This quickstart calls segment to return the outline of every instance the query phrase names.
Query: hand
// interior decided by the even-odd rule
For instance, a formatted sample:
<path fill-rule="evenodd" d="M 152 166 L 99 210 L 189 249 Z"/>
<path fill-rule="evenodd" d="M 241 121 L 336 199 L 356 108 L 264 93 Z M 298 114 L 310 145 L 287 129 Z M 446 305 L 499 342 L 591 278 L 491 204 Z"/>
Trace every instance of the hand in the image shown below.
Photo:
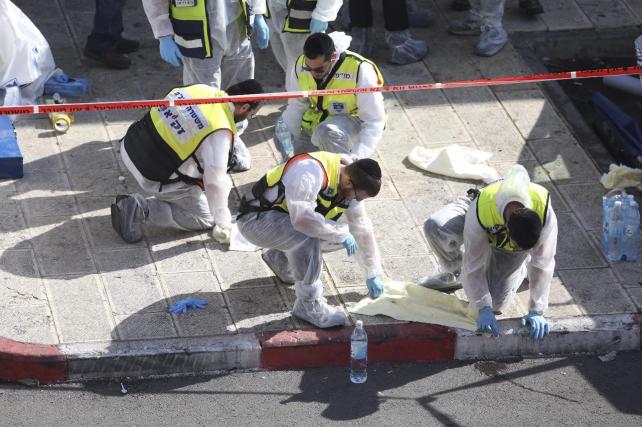
<path fill-rule="evenodd" d="M 256 40 L 259 48 L 264 49 L 268 47 L 269 41 L 269 30 L 263 15 L 255 15 L 254 20 L 254 26 L 253 31 L 256 37 Z"/>
<path fill-rule="evenodd" d="M 173 35 L 162 36 L 159 40 L 160 44 L 160 55 L 163 60 L 172 65 L 176 67 L 180 66 L 184 57 L 180 50 L 178 46 L 173 39 Z"/>
<path fill-rule="evenodd" d="M 493 336 L 498 337 L 500 334 L 499 329 L 495 315 L 492 311 L 491 307 L 487 306 L 479 310 L 479 318 L 477 322 L 478 329 L 477 331 L 482 333 L 491 332 Z"/>
<path fill-rule="evenodd" d="M 377 298 L 383 293 L 384 289 L 384 285 L 383 281 L 379 276 L 375 276 L 375 277 L 367 279 L 366 283 L 368 288 L 369 292 L 373 298 Z"/>
<path fill-rule="evenodd" d="M 169 308 L 169 312 L 174 313 L 185 313 L 188 308 L 198 308 L 200 309 L 205 307 L 208 303 L 204 300 L 196 299 L 189 297 L 178 301 L 173 305 Z"/>
<path fill-rule="evenodd" d="M 346 249 L 348 257 L 353 255 L 357 252 L 358 248 L 358 246 L 352 234 L 349 234 L 347 238 L 342 242 L 342 244 Z"/>
<path fill-rule="evenodd" d="M 311 20 L 309 30 L 310 28 L 311 33 L 316 33 L 325 32 L 328 26 L 328 22 L 324 21 L 322 21 L 312 18 Z"/>
<path fill-rule="evenodd" d="M 228 245 L 230 244 L 231 230 L 230 228 L 224 228 L 217 225 L 213 228 L 212 233 L 212 237 L 219 243 Z"/>
<path fill-rule="evenodd" d="M 531 309 L 527 315 L 523 316 L 521 321 L 523 326 L 530 325 L 530 335 L 534 341 L 541 341 L 549 332 L 549 324 L 548 322 L 541 313 Z"/>

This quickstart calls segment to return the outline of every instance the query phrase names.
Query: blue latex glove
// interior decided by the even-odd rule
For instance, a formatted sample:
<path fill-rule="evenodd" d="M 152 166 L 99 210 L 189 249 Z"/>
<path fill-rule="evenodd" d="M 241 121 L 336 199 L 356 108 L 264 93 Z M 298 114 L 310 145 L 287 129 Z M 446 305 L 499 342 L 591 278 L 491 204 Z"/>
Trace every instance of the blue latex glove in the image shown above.
<path fill-rule="evenodd" d="M 160 44 L 160 55 L 163 60 L 172 65 L 176 67 L 180 66 L 184 57 L 180 50 L 178 46 L 173 39 L 173 35 L 162 36 L 159 40 Z"/>
<path fill-rule="evenodd" d="M 477 331 L 482 333 L 491 332 L 493 336 L 498 337 L 499 335 L 499 329 L 496 318 L 490 306 L 486 306 L 479 310 L 479 318 L 477 322 L 478 329 Z"/>
<path fill-rule="evenodd" d="M 376 299 L 382 294 L 384 290 L 384 286 L 383 281 L 379 276 L 375 276 L 375 277 L 367 279 L 367 287 L 372 297 Z"/>
<path fill-rule="evenodd" d="M 311 33 L 314 33 L 325 32 L 328 26 L 328 22 L 324 21 L 317 20 L 313 18 L 311 20 L 309 30 L 310 28 Z"/>
<path fill-rule="evenodd" d="M 549 324 L 542 314 L 534 310 L 530 310 L 528 314 L 522 317 L 522 326 L 530 325 L 530 336 L 536 341 L 541 341 L 549 332 Z"/>
<path fill-rule="evenodd" d="M 342 243 L 342 244 L 346 249 L 348 257 L 353 255 L 357 252 L 358 248 L 357 242 L 356 241 L 352 235 L 353 234 L 349 234 L 349 235 Z"/>
<path fill-rule="evenodd" d="M 204 308 L 208 304 L 206 300 L 195 299 L 191 297 L 186 298 L 178 301 L 173 305 L 169 308 L 169 312 L 174 313 L 185 313 L 188 308 L 200 308 L 198 309 Z"/>
<path fill-rule="evenodd" d="M 257 43 L 259 48 L 264 49 L 268 47 L 269 41 L 269 30 L 263 15 L 255 15 L 254 20 L 254 26 L 253 31 L 255 35 Z"/>

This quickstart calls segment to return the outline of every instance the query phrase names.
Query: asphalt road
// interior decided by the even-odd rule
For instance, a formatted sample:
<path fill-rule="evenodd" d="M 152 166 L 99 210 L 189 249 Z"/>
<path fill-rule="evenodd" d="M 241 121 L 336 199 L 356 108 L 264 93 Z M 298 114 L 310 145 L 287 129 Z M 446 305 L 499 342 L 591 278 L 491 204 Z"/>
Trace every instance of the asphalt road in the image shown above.
<path fill-rule="evenodd" d="M 121 394 L 121 384 L 117 382 L 95 382 L 83 384 L 67 384 L 37 388 L 0 383 L 0 425 L 166 425 L 181 426 L 204 425 L 315 425 L 339 422 L 346 424 L 408 426 L 412 425 L 575 426 L 595 425 L 612 427 L 642 425 L 642 353 L 619 353 L 614 361 L 604 362 L 595 357 L 526 360 L 506 363 L 488 362 L 449 364 L 370 365 L 368 382 L 360 386 L 349 383 L 347 368 L 312 369 L 303 371 L 227 372 L 218 376 L 126 381 L 127 394 Z"/>

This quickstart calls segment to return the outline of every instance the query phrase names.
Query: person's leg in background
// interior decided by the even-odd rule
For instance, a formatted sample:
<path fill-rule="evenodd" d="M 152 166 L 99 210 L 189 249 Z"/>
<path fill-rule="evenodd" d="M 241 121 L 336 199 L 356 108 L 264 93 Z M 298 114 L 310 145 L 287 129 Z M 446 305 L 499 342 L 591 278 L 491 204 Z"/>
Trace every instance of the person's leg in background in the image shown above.
<path fill-rule="evenodd" d="M 103 64 L 108 67 L 118 69 L 126 69 L 130 67 L 132 61 L 125 55 L 137 51 L 140 45 L 138 41 L 125 39 L 121 35 L 123 31 L 123 10 L 126 0 L 96 0 L 95 3 L 96 8 L 94 18 L 94 26 L 87 40 L 84 50 L 84 55 Z"/>
<path fill-rule="evenodd" d="M 508 39 L 507 34 L 502 25 L 502 20 L 504 12 L 504 0 L 471 0 L 471 7 L 467 17 L 463 20 L 452 22 L 448 29 L 451 34 L 465 36 L 480 35 L 479 41 L 475 49 L 475 53 L 480 56 L 492 56 L 499 52 L 505 45 Z"/>
<path fill-rule="evenodd" d="M 428 45 L 423 41 L 412 38 L 409 29 L 410 25 L 408 15 L 408 10 L 406 6 L 406 0 L 383 0 L 383 9 L 385 32 L 385 40 L 391 50 L 389 61 L 394 64 L 403 65 L 419 61 L 428 54 Z"/>
<path fill-rule="evenodd" d="M 373 18 L 371 0 L 348 0 L 348 6 L 351 30 L 349 31 L 352 38 L 350 46 L 350 50 L 366 57 L 371 56 L 375 41 L 373 23 Z"/>
<path fill-rule="evenodd" d="M 502 25 L 502 21 L 504 10 L 505 0 L 477 0 L 474 8 L 478 10 L 481 20 L 481 33 L 480 38 L 475 50 L 476 55 L 490 57 L 498 53 L 506 44 L 508 40 L 508 36 Z"/>

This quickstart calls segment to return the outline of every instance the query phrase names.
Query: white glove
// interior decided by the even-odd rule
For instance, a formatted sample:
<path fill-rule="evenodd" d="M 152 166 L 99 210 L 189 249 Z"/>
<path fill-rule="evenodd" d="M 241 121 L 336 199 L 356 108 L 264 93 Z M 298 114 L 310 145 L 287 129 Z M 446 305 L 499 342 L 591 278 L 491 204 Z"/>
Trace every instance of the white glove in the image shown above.
<path fill-rule="evenodd" d="M 212 236 L 217 242 L 222 244 L 229 245 L 230 241 L 231 233 L 231 229 L 227 228 L 223 228 L 217 225 L 213 228 L 212 232 Z"/>

